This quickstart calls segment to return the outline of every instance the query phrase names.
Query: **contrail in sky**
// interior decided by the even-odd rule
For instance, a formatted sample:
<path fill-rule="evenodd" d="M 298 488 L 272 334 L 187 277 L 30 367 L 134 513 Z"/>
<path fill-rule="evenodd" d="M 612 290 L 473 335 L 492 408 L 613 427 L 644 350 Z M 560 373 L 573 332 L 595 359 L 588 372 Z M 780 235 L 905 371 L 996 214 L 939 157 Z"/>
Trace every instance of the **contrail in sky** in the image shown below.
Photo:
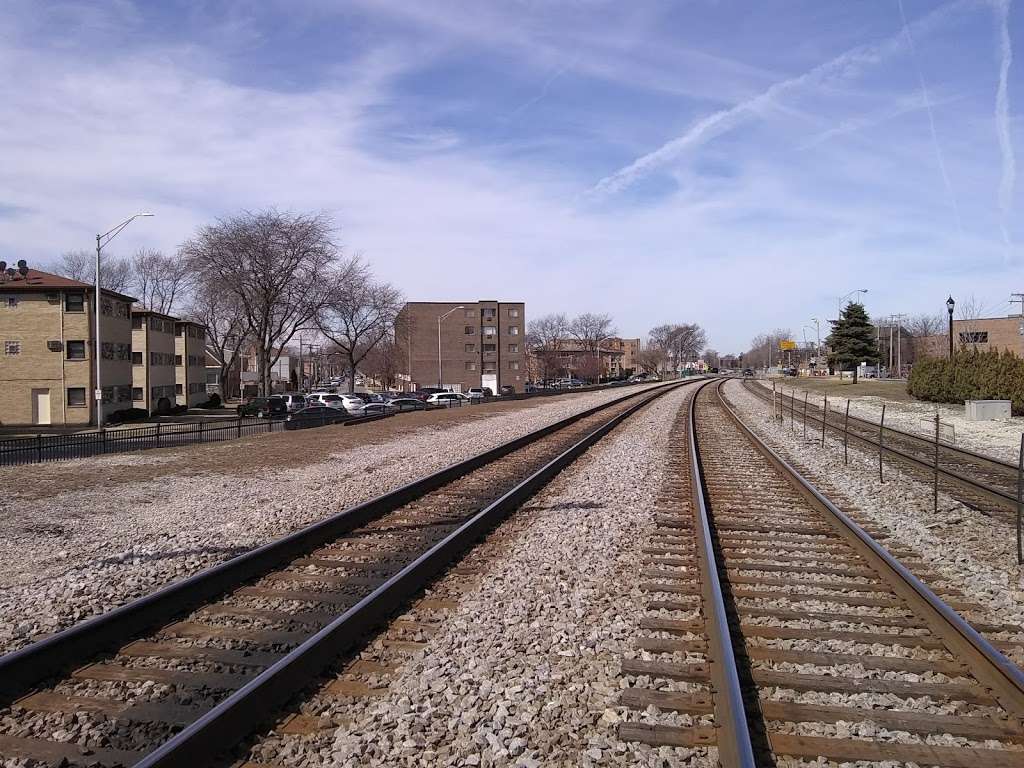
<path fill-rule="evenodd" d="M 998 201 L 1001 214 L 1001 226 L 1004 242 L 1009 246 L 1010 240 L 1007 223 L 1011 206 L 1016 174 L 1015 157 L 1010 134 L 1008 82 L 1010 66 L 1012 62 L 1012 50 L 1008 24 L 1010 0 L 1000 0 L 997 5 L 1000 23 L 1000 51 L 1001 55 L 999 79 L 996 97 L 995 120 L 998 141 L 1002 158 L 1002 174 L 999 187 Z"/>
<path fill-rule="evenodd" d="M 940 172 L 955 215 L 958 231 L 963 234 L 962 220 L 957 199 L 950 179 L 947 170 L 936 129 L 932 104 L 925 80 L 917 57 L 915 44 L 905 14 L 902 0 L 897 0 L 900 15 L 914 65 L 918 78 L 923 101 L 929 121 L 932 142 Z"/>
<path fill-rule="evenodd" d="M 907 37 L 902 33 L 879 43 L 855 47 L 801 75 L 774 84 L 761 93 L 729 108 L 718 111 L 700 120 L 685 133 L 597 182 L 587 193 L 594 197 L 621 191 L 651 171 L 673 160 L 687 150 L 701 145 L 727 131 L 747 117 L 771 106 L 777 97 L 804 85 L 823 81 L 830 77 L 849 77 L 859 66 L 874 64 L 902 49 Z M 960 0 L 937 8 L 915 22 L 915 27 L 922 28 L 933 26 L 959 7 L 969 4 L 966 0 Z"/>

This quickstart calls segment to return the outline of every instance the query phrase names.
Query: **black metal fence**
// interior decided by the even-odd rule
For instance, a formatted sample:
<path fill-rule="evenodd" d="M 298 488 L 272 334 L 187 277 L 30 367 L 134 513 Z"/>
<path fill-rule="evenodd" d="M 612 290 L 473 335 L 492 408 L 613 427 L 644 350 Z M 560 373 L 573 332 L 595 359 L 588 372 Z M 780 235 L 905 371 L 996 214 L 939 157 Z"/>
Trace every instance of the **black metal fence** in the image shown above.
<path fill-rule="evenodd" d="M 69 434 L 46 435 L 0 440 L 0 465 L 16 465 L 90 457 L 99 455 L 233 439 L 256 434 L 283 431 L 284 420 L 253 417 L 239 417 L 225 420 L 150 424 L 133 427 L 122 427 Z"/>

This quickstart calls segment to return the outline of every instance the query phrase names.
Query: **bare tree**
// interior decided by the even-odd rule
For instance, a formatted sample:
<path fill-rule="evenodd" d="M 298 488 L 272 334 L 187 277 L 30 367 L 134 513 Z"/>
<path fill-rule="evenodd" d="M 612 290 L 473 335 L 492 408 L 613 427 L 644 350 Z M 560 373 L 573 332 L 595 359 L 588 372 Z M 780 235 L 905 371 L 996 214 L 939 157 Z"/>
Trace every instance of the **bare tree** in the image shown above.
<path fill-rule="evenodd" d="M 392 332 L 403 304 L 402 294 L 390 284 L 375 281 L 367 267 L 358 256 L 342 263 L 328 279 L 329 283 L 328 296 L 317 318 L 317 325 L 322 334 L 336 345 L 348 365 L 350 387 L 354 389 L 357 368 L 367 355 Z"/>
<path fill-rule="evenodd" d="M 599 314 L 591 313 L 584 313 L 574 318 L 568 325 L 567 329 L 570 336 L 577 341 L 583 350 L 592 355 L 597 355 L 601 341 L 617 334 L 611 315 L 604 313 Z"/>
<path fill-rule="evenodd" d="M 168 257 L 159 251 L 148 249 L 139 249 L 131 259 L 132 273 L 132 287 L 143 306 L 157 312 L 165 314 L 173 314 L 177 305 L 182 302 L 193 281 L 193 273 L 188 262 L 185 258 Z"/>
<path fill-rule="evenodd" d="M 945 332 L 947 321 L 945 317 L 940 313 L 932 314 L 922 313 L 909 318 L 904 325 L 904 329 L 914 337 L 925 337 L 939 335 Z"/>
<path fill-rule="evenodd" d="M 706 332 L 697 324 L 682 323 L 684 324 L 667 324 L 655 327 L 649 333 L 649 345 L 663 351 L 672 368 L 678 370 L 679 366 L 684 362 L 696 360 L 706 343 Z"/>
<path fill-rule="evenodd" d="M 204 325 L 206 329 L 206 351 L 216 360 L 220 369 L 219 376 L 222 397 L 227 398 L 238 394 L 229 385 L 231 369 L 240 365 L 240 353 L 249 336 L 244 313 L 235 295 L 223 291 L 215 284 L 198 284 L 186 315 L 191 319 Z"/>
<path fill-rule="evenodd" d="M 71 279 L 91 284 L 95 283 L 95 253 L 82 250 L 65 252 L 60 258 L 59 262 L 51 267 L 57 274 Z M 123 294 L 129 290 L 132 276 L 130 263 L 126 260 L 113 257 L 103 257 L 101 264 L 101 283 L 103 288 Z"/>
<path fill-rule="evenodd" d="M 653 345 L 649 345 L 638 352 L 635 358 L 637 365 L 646 373 L 655 373 L 663 367 L 667 360 L 667 353 L 662 349 Z"/>
<path fill-rule="evenodd" d="M 755 336 L 748 351 L 744 356 L 744 366 L 754 368 L 767 367 L 772 363 L 778 363 L 781 359 L 782 352 L 779 348 L 779 341 L 792 340 L 792 330 L 783 328 L 778 328 L 773 331 Z"/>
<path fill-rule="evenodd" d="M 569 322 L 563 313 L 553 313 L 531 320 L 526 337 L 527 347 L 538 362 L 540 369 L 540 378 L 546 380 L 557 374 L 560 367 L 559 356 L 568 333 Z"/>
<path fill-rule="evenodd" d="M 387 389 L 394 389 L 399 375 L 405 368 L 405 351 L 401 344 L 397 342 L 393 331 L 389 331 L 387 335 L 374 347 L 367 352 L 363 361 L 363 367 L 365 372 L 376 379 Z"/>
<path fill-rule="evenodd" d="M 716 350 L 709 348 L 702 353 L 702 360 L 710 367 L 719 367 L 720 363 L 720 356 Z"/>
<path fill-rule="evenodd" d="M 332 238 L 334 226 L 332 220 L 324 214 L 311 215 L 283 213 L 271 209 L 254 213 L 246 212 L 202 228 L 181 250 L 196 278 L 207 284 L 216 284 L 237 301 L 249 336 L 256 349 L 259 393 L 265 396 L 270 394 L 271 368 L 277 363 L 286 345 L 298 331 L 317 317 L 328 297 L 326 274 L 337 258 L 338 248 Z"/>

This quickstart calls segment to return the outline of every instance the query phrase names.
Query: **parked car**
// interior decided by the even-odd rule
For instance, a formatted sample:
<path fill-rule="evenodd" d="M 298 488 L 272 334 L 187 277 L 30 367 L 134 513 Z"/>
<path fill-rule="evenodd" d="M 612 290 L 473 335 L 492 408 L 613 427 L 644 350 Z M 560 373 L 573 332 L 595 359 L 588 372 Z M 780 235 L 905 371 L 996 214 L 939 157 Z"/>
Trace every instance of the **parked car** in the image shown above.
<path fill-rule="evenodd" d="M 287 411 L 292 413 L 306 407 L 306 399 L 304 395 L 296 393 L 282 393 L 280 394 L 271 396 L 271 399 L 278 398 L 284 402 Z"/>
<path fill-rule="evenodd" d="M 515 390 L 514 386 L 510 385 L 502 385 L 499 390 L 500 395 L 511 395 L 515 394 Z"/>
<path fill-rule="evenodd" d="M 469 403 L 470 399 L 466 395 L 459 393 L 442 391 L 430 395 L 426 401 L 427 404 L 435 407 L 457 407 Z"/>
<path fill-rule="evenodd" d="M 424 401 L 411 397 L 398 397 L 388 401 L 388 405 L 394 407 L 397 412 L 423 410 L 427 407 Z"/>
<path fill-rule="evenodd" d="M 353 416 L 360 417 L 364 417 L 382 415 L 389 415 L 397 412 L 398 409 L 388 403 L 381 403 L 374 402 L 368 403 L 350 412 Z"/>
<path fill-rule="evenodd" d="M 262 418 L 272 415 L 270 400 L 274 398 L 254 397 L 237 406 L 237 412 L 239 416 L 254 416 Z"/>
<path fill-rule="evenodd" d="M 334 424 L 349 418 L 347 414 L 329 406 L 323 405 L 312 405 L 288 414 L 285 421 L 285 428 L 291 430 Z"/>
<path fill-rule="evenodd" d="M 754 372 L 752 368 L 745 368 L 743 371 L 743 375 L 746 376 L 753 376 Z"/>
<path fill-rule="evenodd" d="M 338 409 L 345 409 L 343 397 L 334 393 L 315 392 L 307 397 L 307 405 L 326 405 Z"/>
<path fill-rule="evenodd" d="M 489 388 L 473 387 L 468 390 L 467 395 L 471 400 L 482 400 L 486 397 L 492 396 Z"/>
<path fill-rule="evenodd" d="M 367 403 L 360 397 L 352 392 L 347 394 L 338 396 L 341 400 L 342 406 L 346 412 L 352 415 L 361 415 L 361 410 Z"/>

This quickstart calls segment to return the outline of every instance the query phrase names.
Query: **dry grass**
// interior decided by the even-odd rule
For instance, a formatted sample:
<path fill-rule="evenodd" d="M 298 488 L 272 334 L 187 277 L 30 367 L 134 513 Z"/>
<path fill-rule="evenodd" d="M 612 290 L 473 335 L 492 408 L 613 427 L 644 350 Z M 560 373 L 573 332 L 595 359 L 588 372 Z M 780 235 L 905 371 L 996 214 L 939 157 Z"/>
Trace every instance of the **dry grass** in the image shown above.
<path fill-rule="evenodd" d="M 791 389 L 804 390 L 841 398 L 864 396 L 878 397 L 900 402 L 919 402 L 906 392 L 906 383 L 901 381 L 859 380 L 855 385 L 851 378 L 841 379 L 837 377 L 820 378 L 798 377 L 775 378 L 776 387 L 781 387 L 788 392 Z"/>

